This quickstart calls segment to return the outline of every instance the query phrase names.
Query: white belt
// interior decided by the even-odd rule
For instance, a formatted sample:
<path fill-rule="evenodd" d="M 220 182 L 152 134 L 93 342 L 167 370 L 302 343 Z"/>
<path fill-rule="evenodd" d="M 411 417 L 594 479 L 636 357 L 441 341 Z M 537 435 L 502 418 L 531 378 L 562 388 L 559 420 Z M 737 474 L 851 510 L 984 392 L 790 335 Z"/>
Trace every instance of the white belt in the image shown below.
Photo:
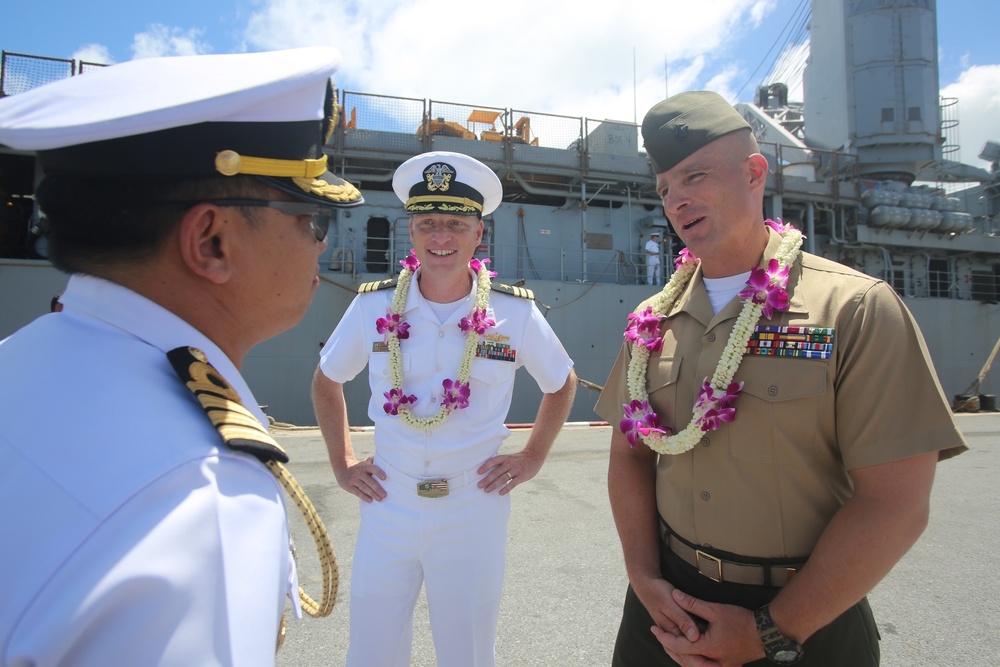
<path fill-rule="evenodd" d="M 402 486 L 413 488 L 418 496 L 429 498 L 445 497 L 452 491 L 456 491 L 469 485 L 477 480 L 478 476 L 477 470 L 478 466 L 449 477 L 422 477 L 410 475 L 390 464 L 382 456 L 376 455 L 374 463 L 384 470 L 389 478 L 404 478 L 413 484 L 403 484 Z"/>

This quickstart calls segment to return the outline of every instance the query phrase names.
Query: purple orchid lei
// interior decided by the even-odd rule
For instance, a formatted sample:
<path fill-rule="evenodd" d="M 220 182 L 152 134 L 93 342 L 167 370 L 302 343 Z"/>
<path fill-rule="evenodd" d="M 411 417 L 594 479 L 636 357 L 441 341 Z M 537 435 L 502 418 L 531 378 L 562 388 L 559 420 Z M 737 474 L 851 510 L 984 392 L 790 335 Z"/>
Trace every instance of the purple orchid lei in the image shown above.
<path fill-rule="evenodd" d="M 399 408 L 416 402 L 416 397 L 413 395 L 405 395 L 402 390 L 393 388 L 389 392 L 385 392 L 384 397 L 388 400 L 383 406 L 384 411 L 388 414 L 394 416 L 398 415 Z"/>
<path fill-rule="evenodd" d="M 463 383 L 456 380 L 446 379 L 442 382 L 444 399 L 443 400 L 445 408 L 450 411 L 464 409 L 469 406 L 469 398 L 471 391 L 469 383 Z"/>
<path fill-rule="evenodd" d="M 478 275 L 476 303 L 469 316 L 462 318 L 458 326 L 466 337 L 466 345 L 459 371 L 459 379 L 445 379 L 442 383 L 442 404 L 437 415 L 426 418 L 417 418 L 410 413 L 408 407 L 417 402 L 417 397 L 402 390 L 402 372 L 398 367 L 392 366 L 394 388 L 383 394 L 386 399 L 383 408 L 387 414 L 404 417 L 410 425 L 416 428 L 431 428 L 441 423 L 452 411 L 468 408 L 471 388 L 468 378 L 476 348 L 482 335 L 497 322 L 489 317 L 487 309 L 490 286 L 490 279 L 497 273 L 486 270 L 489 258 L 479 259 L 473 258 L 468 265 Z M 410 279 L 420 264 L 412 248 L 410 254 L 400 262 L 403 268 L 391 306 L 385 317 L 376 319 L 376 331 L 385 336 L 385 341 L 390 344 L 390 352 L 395 345 L 397 354 L 399 341 L 409 338 L 409 324 L 404 321 L 401 313 Z"/>
<path fill-rule="evenodd" d="M 623 406 L 625 416 L 620 423 L 620 429 L 625 435 L 631 447 L 637 447 L 639 436 L 646 437 L 653 433 L 664 435 L 672 431 L 667 427 L 662 426 L 659 416 L 649 408 L 648 400 L 633 400 Z"/>
<path fill-rule="evenodd" d="M 401 315 L 389 312 L 385 318 L 378 318 L 376 322 L 377 333 L 386 334 L 397 336 L 399 340 L 404 340 L 408 338 L 409 324 L 401 320 Z"/>
<path fill-rule="evenodd" d="M 704 380 L 698 395 L 691 424 L 676 436 L 667 436 L 673 430 L 662 425 L 659 417 L 650 405 L 645 388 L 646 383 L 645 370 L 650 353 L 661 350 L 663 342 L 659 330 L 660 321 L 676 300 L 700 261 L 686 248 L 681 250 L 675 262 L 676 273 L 651 306 L 638 313 L 630 313 L 624 335 L 634 348 L 628 371 L 628 387 L 631 401 L 623 406 L 624 417 L 618 425 L 633 448 L 641 439 L 660 454 L 677 454 L 691 449 L 700 437 L 699 433 L 718 429 L 721 424 L 735 420 L 736 408 L 732 406 L 743 390 L 744 383 L 732 380 L 754 327 L 761 316 L 771 320 L 775 311 L 787 310 L 789 298 L 786 289 L 790 264 L 797 257 L 803 236 L 793 226 L 767 219 L 764 223 L 783 237 L 775 259 L 769 260 L 767 269 L 753 268 L 746 287 L 738 295 L 746 301 L 713 378 Z"/>

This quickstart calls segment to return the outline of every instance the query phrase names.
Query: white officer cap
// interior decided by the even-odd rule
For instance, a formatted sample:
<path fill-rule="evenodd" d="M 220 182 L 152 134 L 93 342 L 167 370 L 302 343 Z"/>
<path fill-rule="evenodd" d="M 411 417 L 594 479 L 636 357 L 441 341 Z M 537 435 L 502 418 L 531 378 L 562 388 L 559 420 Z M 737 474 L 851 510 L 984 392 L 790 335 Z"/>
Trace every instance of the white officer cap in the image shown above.
<path fill-rule="evenodd" d="M 398 167 L 393 178 L 393 190 L 409 213 L 441 212 L 482 217 L 493 212 L 502 201 L 502 186 L 500 180 L 490 168 L 475 159 L 460 153 L 438 151 L 421 154 L 411 158 Z"/>
<path fill-rule="evenodd" d="M 364 202 L 358 189 L 327 171 L 327 158 L 322 149 L 335 125 L 331 77 L 340 62 L 340 52 L 327 46 L 268 52 L 141 59 L 94 70 L 0 100 L 0 144 L 16 149 L 36 151 L 44 172 L 83 178 L 132 182 L 244 174 L 259 177 L 269 185 L 298 198 L 329 206 L 355 206 Z"/>

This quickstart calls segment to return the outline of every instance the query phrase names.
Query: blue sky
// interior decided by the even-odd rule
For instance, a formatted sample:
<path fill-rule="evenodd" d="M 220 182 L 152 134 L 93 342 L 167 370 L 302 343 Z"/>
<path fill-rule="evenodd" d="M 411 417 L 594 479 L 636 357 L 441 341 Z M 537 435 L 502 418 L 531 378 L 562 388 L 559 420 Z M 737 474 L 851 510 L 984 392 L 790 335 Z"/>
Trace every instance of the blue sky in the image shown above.
<path fill-rule="evenodd" d="M 342 89 L 604 119 L 633 120 L 666 94 L 699 87 L 715 90 L 735 101 L 749 101 L 789 38 L 805 37 L 800 20 L 807 0 L 642 0 L 600 4 L 601 12 L 585 10 L 578 0 L 469 0 L 456 4 L 425 0 L 177 0 L 166 2 L 101 0 L 54 5 L 8 0 L 0 11 L 0 50 L 107 63 L 147 56 L 255 51 L 319 44 L 336 46 L 343 52 L 343 64 L 335 80 Z M 964 163 L 986 166 L 976 157 L 986 139 L 1000 141 L 1000 42 L 995 34 L 1000 12 L 996 0 L 938 0 L 938 46 L 941 95 L 959 98 L 959 135 Z"/>

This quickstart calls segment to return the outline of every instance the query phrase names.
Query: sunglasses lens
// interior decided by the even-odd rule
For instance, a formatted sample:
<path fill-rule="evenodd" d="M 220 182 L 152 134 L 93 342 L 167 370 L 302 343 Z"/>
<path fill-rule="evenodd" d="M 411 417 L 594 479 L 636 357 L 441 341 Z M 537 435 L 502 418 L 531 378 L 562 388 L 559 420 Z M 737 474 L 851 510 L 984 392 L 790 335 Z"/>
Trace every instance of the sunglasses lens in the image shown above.
<path fill-rule="evenodd" d="M 327 237 L 329 222 L 329 216 L 322 213 L 313 218 L 311 223 L 314 234 L 318 241 L 322 241 Z"/>

